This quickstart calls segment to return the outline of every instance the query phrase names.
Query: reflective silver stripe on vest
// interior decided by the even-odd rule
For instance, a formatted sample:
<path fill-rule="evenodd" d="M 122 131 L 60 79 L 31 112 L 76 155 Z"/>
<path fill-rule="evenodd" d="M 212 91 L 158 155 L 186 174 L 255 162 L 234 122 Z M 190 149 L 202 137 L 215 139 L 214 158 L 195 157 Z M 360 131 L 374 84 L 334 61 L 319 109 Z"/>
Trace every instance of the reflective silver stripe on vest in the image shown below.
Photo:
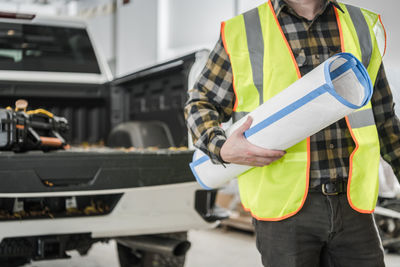
<path fill-rule="evenodd" d="M 373 125 L 375 125 L 375 122 L 373 113 L 372 109 L 366 109 L 368 110 L 363 110 L 355 112 L 349 115 L 348 116 L 349 122 L 352 129 L 355 129 Z"/>
<path fill-rule="evenodd" d="M 234 112 L 232 115 L 233 124 L 234 123 L 238 121 L 244 117 L 248 114 L 250 113 L 248 112 Z"/>
<path fill-rule="evenodd" d="M 362 53 L 362 62 L 366 69 L 367 68 L 368 68 L 372 54 L 373 47 L 370 33 L 368 25 L 364 16 L 360 8 L 349 5 L 346 5 L 346 6 L 351 18 L 358 36 L 360 46 Z"/>
<path fill-rule="evenodd" d="M 261 25 L 258 7 L 243 14 L 245 25 L 249 52 L 252 69 L 253 77 L 253 81 L 258 91 L 260 100 L 259 104 L 263 104 L 263 72 L 264 50 L 264 43 Z"/>

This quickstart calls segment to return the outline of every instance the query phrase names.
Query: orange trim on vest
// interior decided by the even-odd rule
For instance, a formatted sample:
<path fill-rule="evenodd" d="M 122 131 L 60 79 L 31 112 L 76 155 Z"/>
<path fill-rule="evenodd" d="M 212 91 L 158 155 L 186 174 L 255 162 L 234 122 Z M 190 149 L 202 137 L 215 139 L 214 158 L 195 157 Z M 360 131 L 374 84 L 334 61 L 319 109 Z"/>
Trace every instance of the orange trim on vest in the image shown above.
<path fill-rule="evenodd" d="M 231 62 L 231 57 L 229 51 L 228 51 L 226 43 L 225 30 L 226 23 L 224 22 L 222 22 L 221 25 L 221 36 L 224 48 Z M 235 76 L 233 72 L 233 67 L 232 69 L 232 83 L 235 96 L 235 103 L 233 109 L 234 113 L 237 109 L 238 105 L 238 95 L 236 90 L 234 78 Z"/>
<path fill-rule="evenodd" d="M 378 18 L 383 28 L 385 37 L 385 43 L 384 54 L 383 52 L 382 59 L 386 53 L 387 45 L 387 35 L 386 30 L 383 23 L 382 22 L 381 17 L 382 16 L 378 15 Z"/>
<path fill-rule="evenodd" d="M 341 48 L 342 52 L 346 51 L 345 50 L 344 40 L 343 35 L 342 28 L 340 20 L 338 11 L 336 7 L 334 7 L 335 14 L 336 18 L 339 31 L 340 36 Z"/>
<path fill-rule="evenodd" d="M 355 142 L 356 146 L 356 147 L 350 156 L 349 163 L 349 173 L 347 189 L 347 198 L 349 203 L 352 208 L 360 213 L 365 213 L 370 214 L 374 212 L 374 208 L 373 210 L 363 210 L 356 207 L 352 202 L 350 194 L 350 187 L 352 178 L 353 164 L 353 158 L 359 147 L 359 145 L 356 139 L 350 124 L 347 116 L 345 117 L 347 125 L 353 140 Z"/>
<path fill-rule="evenodd" d="M 296 61 L 292 50 L 287 40 L 285 35 L 284 34 L 280 24 L 276 16 L 276 14 L 272 6 L 271 1 L 268 1 L 269 6 L 273 16 L 284 40 L 287 47 L 289 51 L 294 64 L 296 69 L 297 75 L 299 79 L 301 78 L 301 74 L 300 72 Z"/>

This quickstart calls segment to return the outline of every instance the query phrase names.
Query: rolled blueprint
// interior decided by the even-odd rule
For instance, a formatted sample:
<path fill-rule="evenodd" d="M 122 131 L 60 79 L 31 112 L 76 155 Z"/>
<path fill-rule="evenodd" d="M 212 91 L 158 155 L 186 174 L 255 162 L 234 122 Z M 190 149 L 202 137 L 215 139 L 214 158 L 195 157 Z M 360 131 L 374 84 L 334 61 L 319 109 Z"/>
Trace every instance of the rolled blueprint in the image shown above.
<path fill-rule="evenodd" d="M 276 150 L 285 150 L 348 115 L 354 111 L 366 105 L 372 97 L 373 87 L 366 69 L 356 57 L 349 53 L 340 53 L 328 59 L 309 73 L 261 105 L 253 111 L 226 130 L 227 137 L 244 123 L 248 115 L 254 119 L 251 126 L 244 134 L 248 141 L 260 147 Z M 212 163 L 209 157 L 201 151 L 197 149 L 194 154 L 190 167 L 199 184 L 206 189 L 211 189 L 220 187 L 253 167 L 234 164 L 228 164 L 224 166 Z"/>

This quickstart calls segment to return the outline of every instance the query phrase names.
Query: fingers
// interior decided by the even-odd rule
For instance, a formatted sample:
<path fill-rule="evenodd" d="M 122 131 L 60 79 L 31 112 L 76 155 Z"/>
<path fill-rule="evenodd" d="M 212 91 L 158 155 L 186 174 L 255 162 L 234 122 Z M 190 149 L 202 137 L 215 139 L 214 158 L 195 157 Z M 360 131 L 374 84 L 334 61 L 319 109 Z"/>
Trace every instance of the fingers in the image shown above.
<path fill-rule="evenodd" d="M 247 158 L 243 160 L 241 164 L 246 165 L 258 167 L 263 167 L 269 165 L 275 161 L 280 159 L 281 157 L 264 158 L 260 157 L 253 157 L 251 158 Z"/>
<path fill-rule="evenodd" d="M 283 157 L 286 153 L 285 151 L 277 150 L 271 150 L 262 148 L 254 145 L 249 142 L 248 150 L 248 154 L 252 155 L 252 156 L 268 158 L 274 158 L 274 157 L 278 158 Z"/>
<path fill-rule="evenodd" d="M 251 143 L 245 138 L 243 133 L 249 129 L 253 123 L 253 119 L 249 116 L 245 122 L 229 137 L 222 147 L 220 153 L 221 158 L 226 162 L 228 162 L 236 164 L 253 166 L 260 167 L 268 165 L 277 160 L 283 157 L 286 153 L 285 151 L 271 150 L 256 146 Z"/>
<path fill-rule="evenodd" d="M 268 165 L 277 160 L 278 160 L 283 157 L 286 153 L 285 151 L 276 150 L 272 150 L 266 149 L 253 145 L 250 142 L 247 148 L 246 154 L 244 157 L 247 162 L 248 162 L 247 165 L 255 166 L 258 167 L 262 167 Z"/>

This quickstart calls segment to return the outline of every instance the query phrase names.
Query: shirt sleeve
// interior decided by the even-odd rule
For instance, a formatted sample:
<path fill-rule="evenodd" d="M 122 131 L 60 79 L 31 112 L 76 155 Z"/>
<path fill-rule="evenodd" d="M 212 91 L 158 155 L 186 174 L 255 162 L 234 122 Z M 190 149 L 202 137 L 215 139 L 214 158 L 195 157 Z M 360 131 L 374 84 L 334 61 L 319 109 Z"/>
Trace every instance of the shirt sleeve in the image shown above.
<path fill-rule="evenodd" d="M 220 157 L 220 150 L 226 139 L 225 133 L 220 124 L 229 120 L 233 112 L 235 97 L 233 86 L 233 78 L 230 60 L 223 46 L 222 40 L 220 39 L 211 53 L 205 66 L 193 88 L 188 91 L 188 100 L 184 109 L 185 115 L 186 123 L 192 136 L 194 145 L 208 155 L 214 163 L 219 164 L 224 163 Z"/>
<path fill-rule="evenodd" d="M 374 89 L 374 92 L 371 101 L 379 137 L 381 155 L 391 166 L 397 178 L 400 180 L 400 122 L 394 111 L 393 97 L 386 76 L 383 64 L 382 64 L 378 73 Z"/>

